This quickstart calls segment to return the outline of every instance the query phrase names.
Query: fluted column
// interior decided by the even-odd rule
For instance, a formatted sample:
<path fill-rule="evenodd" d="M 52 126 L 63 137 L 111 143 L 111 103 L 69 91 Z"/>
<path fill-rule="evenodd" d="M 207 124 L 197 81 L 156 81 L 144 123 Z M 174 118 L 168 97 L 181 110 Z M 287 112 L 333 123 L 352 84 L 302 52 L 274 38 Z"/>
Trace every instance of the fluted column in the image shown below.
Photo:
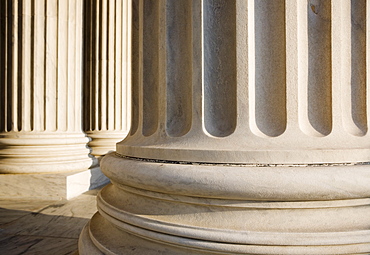
<path fill-rule="evenodd" d="M 81 113 L 82 109 L 81 90 L 82 82 L 82 20 L 83 4 L 82 0 L 7 0 L 1 2 L 0 55 L 1 61 L 0 80 L 0 173 L 47 173 L 86 170 L 92 165 L 92 158 L 88 156 L 89 152 L 86 145 L 89 140 L 82 131 Z"/>
<path fill-rule="evenodd" d="M 84 64 L 84 130 L 92 140 L 89 144 L 92 150 L 93 156 L 100 156 L 115 150 L 115 144 L 126 136 L 129 128 L 130 109 L 131 49 L 130 51 L 131 29 L 131 1 L 125 0 L 107 0 L 103 1 L 97 0 L 85 0 L 85 9 Z"/>
<path fill-rule="evenodd" d="M 81 254 L 360 254 L 370 253 L 370 136 L 368 131 L 370 114 L 368 67 L 370 5 L 364 0 L 248 0 L 244 1 L 228 0 L 179 1 L 175 0 L 133 0 L 132 125 L 128 138 L 117 144 L 117 151 L 105 157 L 102 162 L 102 170 L 113 182 L 98 195 L 98 212 L 82 232 L 79 245 Z"/>

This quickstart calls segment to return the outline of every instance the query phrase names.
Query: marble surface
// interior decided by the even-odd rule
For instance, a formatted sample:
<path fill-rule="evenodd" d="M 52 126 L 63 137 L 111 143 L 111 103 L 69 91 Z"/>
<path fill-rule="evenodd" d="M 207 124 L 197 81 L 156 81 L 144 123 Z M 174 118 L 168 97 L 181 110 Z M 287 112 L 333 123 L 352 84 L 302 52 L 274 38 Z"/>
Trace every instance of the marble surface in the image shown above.
<path fill-rule="evenodd" d="M 84 226 L 96 211 L 96 195 L 99 190 L 95 189 L 87 192 L 73 199 L 69 200 L 62 199 L 58 200 L 30 200 L 20 199 L 6 200 L 4 199 L 0 200 L 0 254 L 14 255 L 23 254 L 31 255 L 32 254 L 52 254 L 54 255 L 71 254 L 76 254 L 79 234 Z"/>
<path fill-rule="evenodd" d="M 0 185 L 1 189 L 0 194 L 0 200 L 9 198 L 30 199 L 51 200 L 70 199 L 79 195 L 89 190 L 95 189 L 108 183 L 109 183 L 109 179 L 101 172 L 100 167 L 95 167 L 82 171 L 63 173 L 30 174 L 0 174 Z M 41 190 L 40 187 L 44 187 Z"/>
<path fill-rule="evenodd" d="M 20 174 L 35 173 L 54 173 L 76 171 L 82 171 L 93 165 L 94 159 L 89 156 L 90 149 L 86 145 L 90 140 L 82 130 L 82 57 L 83 53 L 82 40 L 84 9 L 82 0 L 66 0 L 51 4 L 44 4 L 48 2 L 7 0 L 1 2 L 0 19 L 2 24 L 8 24 L 8 29 L 2 31 L 0 42 L 0 55 L 5 56 L 0 63 L 0 79 L 9 81 L 1 84 L 0 92 L 0 173 Z M 10 42 L 12 46 L 6 46 Z"/>
<path fill-rule="evenodd" d="M 105 156 L 101 163 L 103 171 L 112 180 L 112 185 L 107 185 L 99 194 L 97 200 L 99 211 L 92 219 L 79 240 L 79 251 L 81 255 L 120 254 L 193 254 L 188 250 L 196 250 L 203 254 L 316 254 L 369 254 L 370 249 L 369 188 L 369 165 L 298 167 L 258 167 L 242 166 L 181 164 L 132 160 L 110 154 Z M 130 253 L 131 244 L 139 244 L 133 248 L 143 247 L 141 239 L 151 240 L 144 253 L 140 250 Z M 126 233 L 130 233 L 135 242 L 128 242 Z M 164 250 L 156 249 L 158 243 Z M 116 234 L 117 230 L 125 233 Z"/>

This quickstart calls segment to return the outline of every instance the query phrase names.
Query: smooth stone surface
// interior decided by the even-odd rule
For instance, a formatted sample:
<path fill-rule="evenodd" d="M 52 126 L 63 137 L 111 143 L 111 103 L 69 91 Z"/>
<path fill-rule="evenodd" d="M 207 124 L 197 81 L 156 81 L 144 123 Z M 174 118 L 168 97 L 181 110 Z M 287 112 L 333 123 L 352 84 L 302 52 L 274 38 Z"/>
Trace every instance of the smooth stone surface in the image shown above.
<path fill-rule="evenodd" d="M 0 233 L 0 252 L 5 252 L 2 254 L 11 255 L 17 255 L 21 254 L 34 255 L 46 255 L 50 254 L 57 255 L 70 255 L 74 254 L 76 247 L 77 240 L 68 238 L 47 237 L 27 236 L 17 236 L 5 235 Z"/>
<path fill-rule="evenodd" d="M 103 172 L 115 185 L 125 187 L 133 187 L 144 190 L 173 195 L 182 195 L 189 198 L 196 197 L 218 198 L 220 203 L 238 200 L 290 202 L 288 201 L 331 201 L 334 203 L 338 200 L 368 198 L 370 194 L 370 170 L 370 165 L 349 165 L 327 166 L 323 165 L 306 167 L 283 166 L 267 167 L 214 164 L 194 164 L 148 161 L 122 157 L 116 153 L 107 154 L 102 160 L 101 167 Z"/>
<path fill-rule="evenodd" d="M 368 184 L 369 174 L 368 165 L 339 166 L 293 167 L 259 167 L 210 164 L 201 165 L 193 164 L 157 163 L 123 158 L 113 153 L 105 156 L 101 162 L 104 173 L 112 180 L 112 184 L 102 189 L 97 198 L 99 211 L 92 219 L 80 239 L 80 254 L 121 254 L 125 254 L 128 244 L 121 241 L 127 234 L 134 235 L 138 246 L 154 254 L 194 254 L 188 252 L 194 250 L 203 254 L 358 254 L 370 252 L 370 205 Z M 148 245 L 141 246 L 142 239 L 150 240 Z M 162 248 L 158 250 L 150 250 L 158 245 Z"/>
<path fill-rule="evenodd" d="M 47 200 L 54 199 L 62 199 L 60 198 L 70 199 L 79 195 L 86 191 L 91 190 L 109 183 L 109 179 L 102 173 L 99 167 L 95 167 L 84 171 L 61 173 L 39 174 L 0 174 L 0 184 L 1 188 L 0 195 L 0 199 L 16 198 L 31 199 L 35 199 L 35 198 Z"/>
<path fill-rule="evenodd" d="M 318 246 L 289 246 L 255 245 L 251 244 L 243 245 L 239 245 L 234 243 L 206 242 L 202 240 L 182 238 L 178 243 L 174 244 L 170 242 L 156 242 L 147 237 L 143 238 L 143 236 L 133 235 L 116 227 L 105 219 L 98 213 L 97 213 L 83 230 L 79 240 L 79 254 L 100 255 L 106 254 L 113 255 L 123 254 L 132 255 L 184 255 L 193 254 L 197 255 L 224 254 L 279 255 L 283 254 L 298 255 L 316 255 L 320 254 L 325 255 L 352 254 L 368 254 L 370 247 L 370 243 L 363 243 L 355 245 L 332 245 L 328 246 L 324 245 Z M 166 235 L 169 241 L 178 237 Z M 160 236 L 164 233 L 153 232 L 153 236 Z M 196 248 L 193 249 L 189 248 L 189 244 L 194 244 Z"/>
<path fill-rule="evenodd" d="M 83 227 L 96 211 L 96 196 L 97 190 L 92 190 L 70 200 L 51 201 L 43 200 L 0 200 L 0 254 L 13 255 L 25 254 L 30 255 L 47 255 L 51 254 L 58 255 L 71 255 L 76 253 L 78 240 L 77 239 Z"/>
<path fill-rule="evenodd" d="M 97 213 L 89 224 L 86 225 L 81 234 L 79 241 L 79 254 L 100 255 L 107 254 L 111 255 L 115 254 L 136 255 L 186 255 L 190 254 L 197 255 L 204 254 L 206 253 L 182 247 L 180 248 L 172 246 L 167 246 L 161 243 L 152 242 L 151 240 L 141 238 L 126 232 L 122 231 L 107 221 Z M 119 240 L 120 244 L 118 245 L 115 243 Z M 94 233 L 90 235 L 89 230 Z M 211 254 L 210 252 L 205 254 Z"/>
<path fill-rule="evenodd" d="M 33 200 L 31 203 L 29 200 L 19 199 L 15 199 L 9 200 L 5 199 L 1 199 L 0 202 L 0 224 L 10 223 L 11 222 L 20 218 L 33 212 L 36 212 L 55 202 L 56 201 L 44 200 Z"/>

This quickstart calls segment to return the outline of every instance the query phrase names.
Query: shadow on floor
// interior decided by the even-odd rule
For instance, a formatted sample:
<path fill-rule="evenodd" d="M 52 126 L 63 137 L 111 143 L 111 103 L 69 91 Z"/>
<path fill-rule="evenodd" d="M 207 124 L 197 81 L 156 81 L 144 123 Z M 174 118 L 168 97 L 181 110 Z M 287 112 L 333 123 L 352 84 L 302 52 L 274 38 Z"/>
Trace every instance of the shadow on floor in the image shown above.
<path fill-rule="evenodd" d="M 35 254 L 39 255 L 48 254 L 56 255 L 75 254 L 77 248 L 78 238 L 82 229 L 96 211 L 96 189 L 71 200 L 51 201 L 33 200 L 29 201 L 23 200 L 0 200 L 0 254 L 13 255 L 25 254 L 30 255 Z"/>

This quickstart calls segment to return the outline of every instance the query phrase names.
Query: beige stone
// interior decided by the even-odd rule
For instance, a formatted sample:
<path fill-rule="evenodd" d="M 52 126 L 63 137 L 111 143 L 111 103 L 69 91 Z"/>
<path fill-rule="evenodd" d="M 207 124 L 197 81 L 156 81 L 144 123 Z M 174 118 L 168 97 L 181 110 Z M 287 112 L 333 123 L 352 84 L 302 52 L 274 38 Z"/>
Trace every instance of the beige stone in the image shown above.
<path fill-rule="evenodd" d="M 87 146 L 89 139 L 82 129 L 82 48 L 83 0 L 45 1 L 6 0 L 1 4 L 0 19 L 0 49 L 1 53 L 0 68 L 0 168 L 1 198 L 34 198 L 49 199 L 72 198 L 90 189 L 105 184 L 109 181 L 96 166 L 97 160 L 89 154 L 90 150 Z"/>
<path fill-rule="evenodd" d="M 131 95 L 130 90 L 131 66 L 131 46 L 130 41 L 131 27 L 129 26 L 131 17 L 131 8 L 126 1 L 117 1 L 113 0 L 103 1 L 85 1 L 84 72 L 83 97 L 84 121 L 83 119 L 84 130 L 91 139 L 89 146 L 92 150 L 91 154 L 95 156 L 101 156 L 111 151 L 115 151 L 115 146 L 117 142 L 122 140 L 127 134 L 129 129 Z"/>
<path fill-rule="evenodd" d="M 93 190 L 81 195 L 77 198 L 70 200 L 61 200 L 57 201 L 53 200 L 37 199 L 33 198 L 29 199 L 15 199 L 14 197 L 0 198 L 0 248 L 1 254 L 11 255 L 28 254 L 26 255 L 53 254 L 57 255 L 66 254 L 70 255 L 76 254 L 78 242 L 78 237 L 84 226 L 96 211 L 96 194 L 97 190 Z"/>
<path fill-rule="evenodd" d="M 0 195 L 0 199 L 39 199 L 43 200 L 47 199 L 51 200 L 70 199 L 75 197 L 87 191 L 109 183 L 109 180 L 101 171 L 99 166 L 80 171 L 58 173 L 28 174 L 4 174 L 0 175 L 0 184 L 1 190 Z"/>
<path fill-rule="evenodd" d="M 89 151 L 86 145 L 88 139 L 82 131 L 81 124 L 81 102 L 82 12 L 82 0 L 50 1 L 13 1 L 4 1 L 1 19 L 6 28 L 1 46 L 5 53 L 2 57 L 1 73 L 0 124 L 0 173 L 41 173 L 79 171 L 88 169 L 93 163 L 93 158 L 88 155 Z"/>
<path fill-rule="evenodd" d="M 134 103 L 132 128 L 128 138 L 117 146 L 117 153 L 134 157 L 180 161 L 220 163 L 265 164 L 309 164 L 365 162 L 370 160 L 366 82 L 366 11 L 365 1 L 352 2 L 346 1 L 226 1 L 206 1 L 203 7 L 204 17 L 200 17 L 200 3 L 194 5 L 191 14 L 190 3 L 174 4 L 179 9 L 174 24 L 166 25 L 170 32 L 162 27 L 171 10 L 165 14 L 165 4 L 158 4 L 148 18 L 150 25 L 143 25 L 135 40 L 133 67 L 133 99 Z M 330 22 L 322 21 L 329 15 Z M 351 15 L 357 18 L 351 23 Z M 212 8 L 221 8 L 219 13 Z"/>
<path fill-rule="evenodd" d="M 117 145 L 117 152 L 105 156 L 102 161 L 102 170 L 111 180 L 112 184 L 103 189 L 98 196 L 98 212 L 82 232 L 79 242 L 79 254 L 365 254 L 370 253 L 369 161 L 370 157 L 368 130 L 367 49 L 369 5 L 364 1 L 305 0 L 269 1 L 208 0 L 200 1 L 155 1 L 133 0 L 132 127 L 128 137 Z"/>

